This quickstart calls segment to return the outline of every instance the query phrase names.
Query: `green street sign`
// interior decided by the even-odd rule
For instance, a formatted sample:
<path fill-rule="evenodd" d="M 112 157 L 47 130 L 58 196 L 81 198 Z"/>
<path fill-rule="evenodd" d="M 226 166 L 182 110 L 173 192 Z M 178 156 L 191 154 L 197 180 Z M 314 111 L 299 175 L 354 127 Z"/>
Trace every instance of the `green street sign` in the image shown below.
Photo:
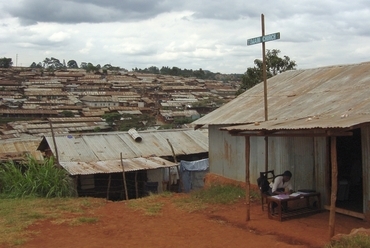
<path fill-rule="evenodd" d="M 274 40 L 280 39 L 280 32 L 276 33 L 275 33 L 262 36 L 253 38 L 247 40 L 247 45 L 252 45 L 264 42 L 266 42 Z"/>

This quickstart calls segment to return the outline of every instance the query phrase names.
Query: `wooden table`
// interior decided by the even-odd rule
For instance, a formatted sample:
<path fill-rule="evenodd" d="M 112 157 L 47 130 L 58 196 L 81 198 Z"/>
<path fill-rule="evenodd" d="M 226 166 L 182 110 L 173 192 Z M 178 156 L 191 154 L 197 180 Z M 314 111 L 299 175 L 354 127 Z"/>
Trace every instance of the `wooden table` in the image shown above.
<path fill-rule="evenodd" d="M 321 211 L 321 201 L 319 192 L 307 193 L 302 193 L 298 192 L 298 196 L 285 195 L 273 196 L 267 196 L 268 214 L 268 218 L 272 219 L 276 219 L 280 221 L 285 219 L 299 216 L 304 215 L 316 213 Z M 282 209 L 282 205 L 288 205 L 288 202 L 292 202 L 297 201 L 303 199 L 305 203 L 303 207 Z M 272 203 L 276 203 L 277 207 L 275 209 L 276 213 L 272 213 Z M 315 204 L 310 204 L 310 198 L 316 198 Z"/>

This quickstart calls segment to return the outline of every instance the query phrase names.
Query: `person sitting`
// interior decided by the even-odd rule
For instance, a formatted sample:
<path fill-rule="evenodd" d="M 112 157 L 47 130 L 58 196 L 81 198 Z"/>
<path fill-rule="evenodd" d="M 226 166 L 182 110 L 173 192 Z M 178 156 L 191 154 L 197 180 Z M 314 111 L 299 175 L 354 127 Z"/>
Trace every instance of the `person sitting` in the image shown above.
<path fill-rule="evenodd" d="M 292 174 L 291 172 L 287 170 L 283 174 L 276 177 L 275 177 L 274 181 L 270 183 L 270 189 L 269 191 L 270 195 L 290 194 L 293 193 L 293 189 L 291 184 L 290 181 Z M 272 211 L 274 214 L 274 209 L 275 209 L 277 205 L 278 204 L 274 203 L 272 205 Z M 286 202 L 283 206 L 283 210 L 287 210 L 287 206 Z"/>
<path fill-rule="evenodd" d="M 293 193 L 293 189 L 291 184 L 290 181 L 292 174 L 291 172 L 287 170 L 283 174 L 276 177 L 273 182 L 270 183 L 270 194 L 273 195 L 285 194 L 289 194 Z"/>

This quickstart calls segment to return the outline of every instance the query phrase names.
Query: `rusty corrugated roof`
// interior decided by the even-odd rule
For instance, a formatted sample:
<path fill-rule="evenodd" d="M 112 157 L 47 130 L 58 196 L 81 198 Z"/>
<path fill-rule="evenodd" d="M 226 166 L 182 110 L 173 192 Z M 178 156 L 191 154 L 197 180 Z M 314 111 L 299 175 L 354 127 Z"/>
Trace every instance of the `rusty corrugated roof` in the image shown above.
<path fill-rule="evenodd" d="M 337 116 L 316 116 L 304 118 L 284 120 L 275 120 L 263 122 L 257 122 L 250 124 L 232 126 L 221 128 L 219 129 L 223 130 L 240 132 L 241 131 L 279 131 L 288 130 L 321 129 L 325 129 L 350 128 L 360 124 L 369 123 L 370 119 L 368 115 L 352 115 L 350 118 L 345 114 L 339 117 Z"/>
<path fill-rule="evenodd" d="M 60 162 L 83 162 L 87 163 L 101 161 L 119 160 L 122 152 L 122 159 L 131 159 L 141 157 L 149 157 L 153 156 L 158 157 L 169 156 L 173 155 L 171 148 L 167 140 L 168 139 L 172 145 L 176 155 L 181 155 L 196 154 L 208 152 L 208 135 L 202 131 L 190 129 L 183 129 L 179 130 L 142 131 L 138 132 L 142 138 L 142 142 L 137 142 L 126 132 L 117 132 L 99 133 L 55 135 L 55 141 L 57 145 L 58 155 Z M 43 147 L 49 146 L 54 154 L 56 154 L 52 136 L 45 136 L 40 145 L 40 149 Z"/>
<path fill-rule="evenodd" d="M 267 82 L 268 122 L 267 124 L 285 122 L 286 127 L 280 126 L 283 128 L 296 128 L 301 124 L 303 128 L 307 123 L 305 122 L 293 121 L 311 117 L 320 117 L 316 123 L 315 127 L 327 127 L 333 125 L 339 127 L 346 126 L 352 122 L 356 123 L 355 119 L 359 119 L 363 122 L 370 120 L 370 62 L 358 64 L 335 66 L 312 69 L 287 71 L 271 78 Z M 191 124 L 196 126 L 209 125 L 226 125 L 245 124 L 257 122 L 262 124 L 265 120 L 264 101 L 264 93 L 263 84 L 261 83 L 252 88 L 218 109 L 195 121 Z M 336 123 L 331 123 L 344 115 L 346 119 Z M 294 120 L 289 122 L 286 120 Z"/>
<path fill-rule="evenodd" d="M 71 175 L 85 175 L 103 173 L 115 173 L 124 172 L 121 165 L 121 160 L 108 160 L 109 161 L 85 162 L 60 162 L 60 165 Z M 179 164 L 177 164 L 158 157 L 146 157 L 148 158 L 138 157 L 140 158 L 124 159 L 122 161 L 124 167 L 124 171 L 126 172 L 142 170 L 146 170 L 162 168 L 175 166 Z"/>
<path fill-rule="evenodd" d="M 30 155 L 34 158 L 39 161 L 41 161 L 44 159 L 42 153 L 39 151 L 37 149 L 40 143 L 41 139 L 42 138 L 34 138 L 32 139 L 10 139 L 0 140 L 0 161 L 13 160 L 22 160 L 24 159 L 26 154 Z"/>

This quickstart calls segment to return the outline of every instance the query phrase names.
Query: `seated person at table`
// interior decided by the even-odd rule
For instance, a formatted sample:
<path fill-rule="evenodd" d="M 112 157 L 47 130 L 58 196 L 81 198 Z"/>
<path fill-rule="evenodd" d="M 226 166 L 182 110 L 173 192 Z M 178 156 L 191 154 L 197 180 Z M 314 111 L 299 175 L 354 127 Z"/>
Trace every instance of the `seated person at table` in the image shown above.
<path fill-rule="evenodd" d="M 276 177 L 273 182 L 270 183 L 270 195 L 289 194 L 293 193 L 292 186 L 290 182 L 291 176 L 292 178 L 292 173 L 289 171 L 285 171 L 283 174 Z"/>
<path fill-rule="evenodd" d="M 291 176 L 292 178 L 292 173 L 289 171 L 285 171 L 283 174 L 276 177 L 273 182 L 271 182 L 269 191 L 270 195 L 290 194 L 293 193 L 292 186 L 290 182 Z M 272 213 L 274 213 L 277 206 L 278 205 L 274 202 L 272 205 L 272 210 L 271 208 Z M 283 211 L 287 211 L 287 203 L 285 202 L 283 203 L 282 204 L 282 209 Z"/>

